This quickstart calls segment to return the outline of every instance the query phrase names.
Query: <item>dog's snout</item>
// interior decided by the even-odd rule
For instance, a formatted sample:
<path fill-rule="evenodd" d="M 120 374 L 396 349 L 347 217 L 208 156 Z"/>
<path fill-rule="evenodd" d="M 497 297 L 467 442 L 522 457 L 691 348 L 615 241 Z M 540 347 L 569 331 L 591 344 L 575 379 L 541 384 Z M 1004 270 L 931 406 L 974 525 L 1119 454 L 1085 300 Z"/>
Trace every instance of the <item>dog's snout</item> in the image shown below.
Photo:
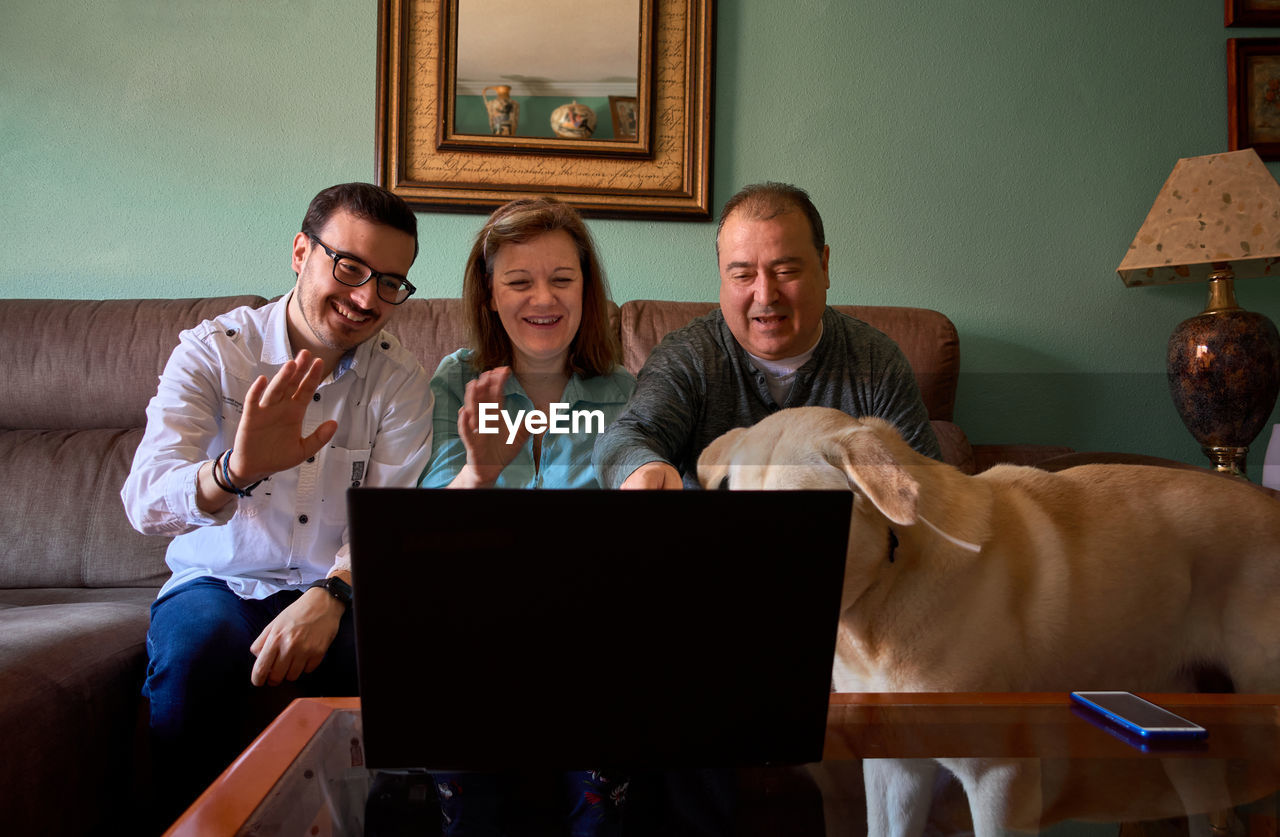
<path fill-rule="evenodd" d="M 726 474 L 719 482 L 717 486 L 717 490 L 730 490 L 729 476 Z"/>

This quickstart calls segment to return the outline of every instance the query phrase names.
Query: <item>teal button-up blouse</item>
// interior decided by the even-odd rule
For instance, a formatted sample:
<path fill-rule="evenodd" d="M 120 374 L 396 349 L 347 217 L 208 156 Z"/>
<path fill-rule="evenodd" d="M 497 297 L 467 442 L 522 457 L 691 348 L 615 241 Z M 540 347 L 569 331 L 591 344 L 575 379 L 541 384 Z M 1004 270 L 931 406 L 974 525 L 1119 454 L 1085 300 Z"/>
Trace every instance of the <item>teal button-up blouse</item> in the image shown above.
<path fill-rule="evenodd" d="M 584 420 L 578 422 L 578 432 L 543 433 L 540 466 L 535 466 L 532 436 L 503 471 L 494 487 L 501 488 L 600 488 L 590 460 L 598 433 L 613 422 L 623 410 L 635 387 L 635 378 L 620 366 L 611 373 L 586 379 L 573 375 L 559 401 L 568 404 L 570 413 L 599 411 L 603 417 L 603 426 Z M 448 486 L 466 462 L 466 451 L 457 429 L 457 414 L 462 405 L 466 384 L 480 375 L 469 363 L 471 349 L 460 349 L 442 360 L 429 384 L 434 396 L 432 457 L 419 482 L 420 487 L 434 488 Z M 519 411 L 531 411 L 535 407 L 513 374 L 505 384 L 503 409 L 513 420 Z M 494 424 L 505 439 L 508 431 L 505 421 L 499 415 Z M 572 424 L 562 418 L 560 424 L 572 430 Z"/>

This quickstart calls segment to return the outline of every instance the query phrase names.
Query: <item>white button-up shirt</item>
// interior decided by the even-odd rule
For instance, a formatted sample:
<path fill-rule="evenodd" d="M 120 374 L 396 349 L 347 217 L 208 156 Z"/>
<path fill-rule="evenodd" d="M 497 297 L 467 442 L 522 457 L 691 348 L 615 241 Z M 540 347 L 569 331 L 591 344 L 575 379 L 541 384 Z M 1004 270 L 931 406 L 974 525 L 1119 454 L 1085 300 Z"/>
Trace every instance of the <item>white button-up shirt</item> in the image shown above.
<path fill-rule="evenodd" d="M 213 516 L 201 510 L 196 503 L 197 472 L 202 464 L 233 446 L 247 391 L 258 375 L 270 377 L 293 356 L 285 323 L 290 295 L 257 309 L 241 307 L 182 333 L 147 410 L 147 426 L 121 494 L 127 516 L 139 532 L 174 536 L 165 558 L 173 574 L 159 594 L 202 575 L 222 579 L 241 597 L 258 599 L 311 582 L 348 563 L 346 492 L 350 486 L 414 486 L 430 456 L 433 400 L 426 371 L 395 337 L 383 331 L 348 354 L 317 390 L 302 427 L 304 437 L 330 418 L 338 423 L 336 435 L 313 459 L 268 478 L 246 498 L 235 499 Z"/>

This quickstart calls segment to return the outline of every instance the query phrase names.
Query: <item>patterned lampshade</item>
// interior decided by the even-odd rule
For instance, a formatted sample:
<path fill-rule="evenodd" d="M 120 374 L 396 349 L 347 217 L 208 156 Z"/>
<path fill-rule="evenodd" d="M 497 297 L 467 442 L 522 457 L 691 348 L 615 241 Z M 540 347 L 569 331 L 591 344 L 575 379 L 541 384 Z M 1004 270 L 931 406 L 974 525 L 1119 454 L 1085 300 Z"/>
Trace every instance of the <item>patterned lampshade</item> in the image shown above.
<path fill-rule="evenodd" d="M 1117 270 L 1127 287 L 1209 280 L 1216 266 L 1230 265 L 1236 279 L 1280 274 L 1280 186 L 1253 149 L 1180 159 L 1158 195 L 1146 219 Z"/>

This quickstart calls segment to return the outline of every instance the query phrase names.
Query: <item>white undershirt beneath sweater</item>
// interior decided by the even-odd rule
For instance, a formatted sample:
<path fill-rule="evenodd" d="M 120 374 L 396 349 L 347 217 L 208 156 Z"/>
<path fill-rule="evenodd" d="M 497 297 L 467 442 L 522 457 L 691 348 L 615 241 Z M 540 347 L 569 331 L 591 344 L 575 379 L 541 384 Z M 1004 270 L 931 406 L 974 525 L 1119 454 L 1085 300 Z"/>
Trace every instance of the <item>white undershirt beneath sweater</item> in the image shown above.
<path fill-rule="evenodd" d="M 769 360 L 747 353 L 755 367 L 765 375 L 770 394 L 776 404 L 783 405 L 794 384 L 797 370 L 809 360 L 821 339 L 822 331 L 820 326 L 818 335 L 813 344 L 803 353 L 795 356 L 778 360 Z"/>

